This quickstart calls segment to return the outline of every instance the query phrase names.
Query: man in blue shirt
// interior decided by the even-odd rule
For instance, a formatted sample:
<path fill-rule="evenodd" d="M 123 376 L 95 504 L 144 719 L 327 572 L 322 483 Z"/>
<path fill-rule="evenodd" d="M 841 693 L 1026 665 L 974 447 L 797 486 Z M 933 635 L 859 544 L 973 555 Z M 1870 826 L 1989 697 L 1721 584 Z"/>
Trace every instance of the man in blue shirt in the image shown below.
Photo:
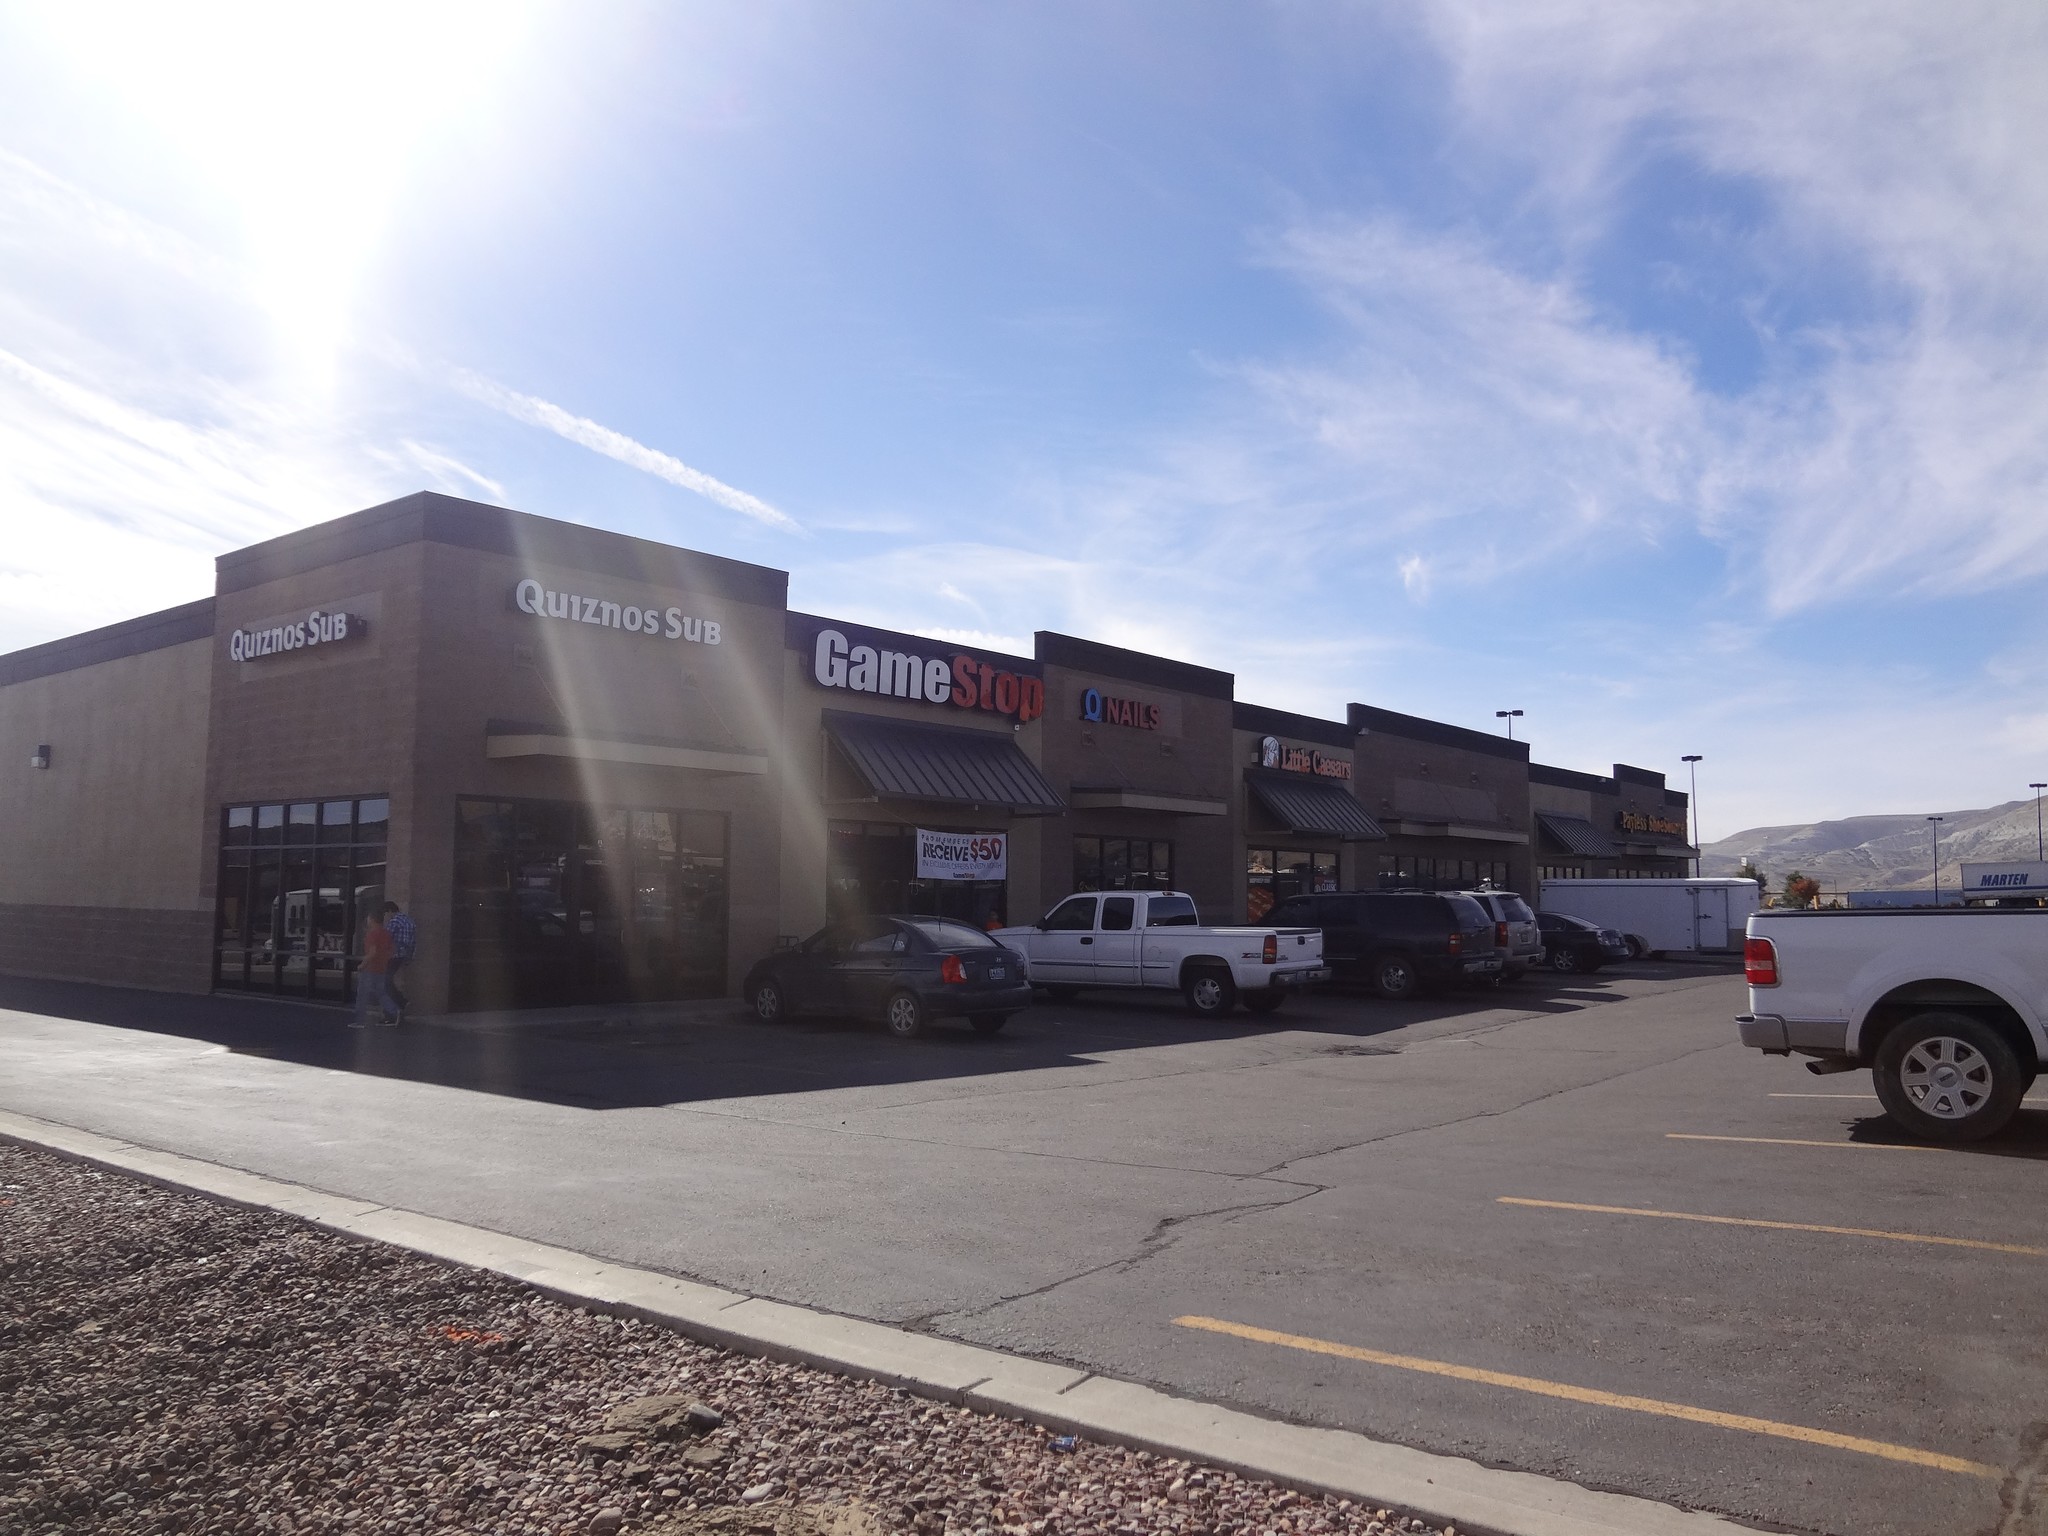
<path fill-rule="evenodd" d="M 400 1025 L 404 1024 L 408 1001 L 400 985 L 400 978 L 413 959 L 417 941 L 416 927 L 412 919 L 394 902 L 387 901 L 383 907 L 384 925 L 392 940 L 392 955 L 385 981 L 386 991 L 398 1010 L 394 1023 Z"/>

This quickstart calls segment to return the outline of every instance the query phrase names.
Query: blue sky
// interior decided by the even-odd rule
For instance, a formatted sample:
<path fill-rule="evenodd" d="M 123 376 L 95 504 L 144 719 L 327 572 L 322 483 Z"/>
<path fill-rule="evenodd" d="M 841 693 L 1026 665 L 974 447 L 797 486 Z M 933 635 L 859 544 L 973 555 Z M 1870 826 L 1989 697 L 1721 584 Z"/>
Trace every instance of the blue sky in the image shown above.
<path fill-rule="evenodd" d="M 2048 558 L 2048 12 L 2039 5 L 1402 5 L 351 6 L 0 8 L 0 648 L 9 649 L 205 594 L 215 553 L 424 486 L 788 568 L 797 607 L 1026 650 L 1032 629 L 1054 628 L 1236 670 L 1241 698 L 1335 716 L 1353 699 L 1486 729 L 1517 706 L 1540 759 L 1584 770 L 1703 754 L 1702 830 L 2001 802 L 2048 773 L 2048 664 L 2039 637 Z"/>

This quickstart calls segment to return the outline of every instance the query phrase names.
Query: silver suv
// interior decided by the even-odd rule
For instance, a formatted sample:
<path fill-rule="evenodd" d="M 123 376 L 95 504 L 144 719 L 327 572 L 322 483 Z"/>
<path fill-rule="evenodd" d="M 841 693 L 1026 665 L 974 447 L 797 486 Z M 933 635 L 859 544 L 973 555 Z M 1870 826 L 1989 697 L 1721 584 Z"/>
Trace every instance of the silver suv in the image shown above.
<path fill-rule="evenodd" d="M 1505 960 L 1504 977 L 1517 977 L 1544 961 L 1545 947 L 1535 914 L 1517 893 L 1492 889 L 1463 892 L 1479 903 L 1496 923 L 1496 942 Z"/>

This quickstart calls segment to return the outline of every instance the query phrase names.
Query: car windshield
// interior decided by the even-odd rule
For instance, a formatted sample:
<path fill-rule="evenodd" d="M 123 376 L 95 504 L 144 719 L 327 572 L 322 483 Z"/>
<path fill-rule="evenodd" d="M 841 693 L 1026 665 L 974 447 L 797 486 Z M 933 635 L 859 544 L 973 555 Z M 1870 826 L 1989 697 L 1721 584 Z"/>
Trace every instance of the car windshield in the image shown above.
<path fill-rule="evenodd" d="M 1153 896 L 1148 905 L 1146 927 L 1198 926 L 1197 911 L 1191 898 L 1179 895 Z"/>
<path fill-rule="evenodd" d="M 983 931 L 963 922 L 938 918 L 921 917 L 908 920 L 908 925 L 917 930 L 937 948 L 945 949 L 1001 948 L 1000 943 Z"/>

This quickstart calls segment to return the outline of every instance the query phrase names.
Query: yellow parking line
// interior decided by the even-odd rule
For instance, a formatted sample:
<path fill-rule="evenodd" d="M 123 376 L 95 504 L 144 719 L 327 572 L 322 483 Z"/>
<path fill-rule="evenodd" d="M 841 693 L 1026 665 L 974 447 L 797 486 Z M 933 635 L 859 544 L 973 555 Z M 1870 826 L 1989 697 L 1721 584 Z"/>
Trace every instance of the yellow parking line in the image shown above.
<path fill-rule="evenodd" d="M 1868 1149 L 1940 1152 L 1948 1149 L 1938 1146 L 1900 1143 L 1848 1142 L 1697 1134 L 1691 1133 L 1666 1133 L 1667 1139 L 1714 1142 L 1794 1146 L 1864 1150 Z"/>
<path fill-rule="evenodd" d="M 1497 1203 L 1525 1207 L 1591 1213 L 1661 1218 L 1709 1224 L 1860 1237 L 1972 1249 L 2034 1257 L 2048 1257 L 2048 1249 L 1980 1240 L 1874 1229 L 1758 1219 L 1512 1197 L 1497 1197 Z"/>
<path fill-rule="evenodd" d="M 2003 1468 L 1887 1442 L 1754 1417 L 1454 1364 L 1430 1359 L 1388 1353 L 1196 1315 L 1176 1317 L 1177 1325 L 1318 1354 L 1510 1389 L 1600 1407 L 1621 1409 L 1848 1451 L 1917 1466 L 1992 1479 L 2003 1479 Z"/>

